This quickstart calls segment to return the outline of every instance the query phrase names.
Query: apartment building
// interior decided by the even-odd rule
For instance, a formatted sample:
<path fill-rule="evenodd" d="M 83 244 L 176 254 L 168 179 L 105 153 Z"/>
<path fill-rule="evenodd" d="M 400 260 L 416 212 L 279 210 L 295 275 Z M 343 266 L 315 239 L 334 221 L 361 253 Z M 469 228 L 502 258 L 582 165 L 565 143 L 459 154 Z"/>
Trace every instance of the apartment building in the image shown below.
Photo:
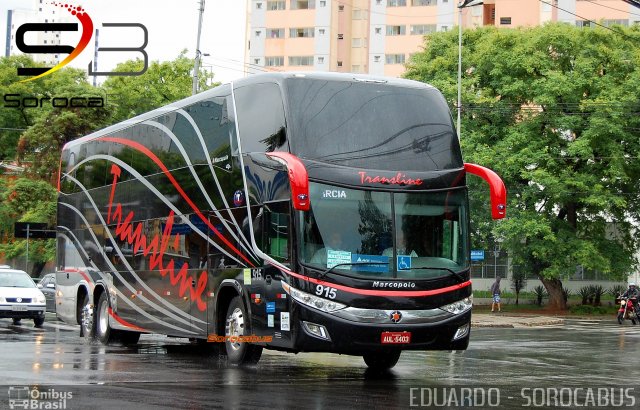
<path fill-rule="evenodd" d="M 536 26 L 552 21 L 563 22 L 581 27 L 593 26 L 591 20 L 607 26 L 613 24 L 630 25 L 640 23 L 640 9 L 622 0 L 475 0 L 467 3 L 460 15 L 457 0 L 248 0 L 247 45 L 245 52 L 245 68 L 248 73 L 268 71 L 309 70 L 364 73 L 389 76 L 400 76 L 405 70 L 404 64 L 413 53 L 420 51 L 424 35 L 432 32 L 456 29 L 460 18 L 464 29 L 491 25 L 503 27 Z"/>
<path fill-rule="evenodd" d="M 60 8 L 52 5 L 50 1 L 40 0 L 24 1 L 24 8 L 16 9 L 8 9 L 6 17 L 6 34 L 5 51 L 4 56 L 9 57 L 9 56 L 26 54 L 18 49 L 15 39 L 18 28 L 24 24 L 29 23 L 65 23 L 70 20 L 63 15 Z M 25 43 L 31 45 L 61 45 L 61 31 L 30 31 L 25 34 Z M 29 55 L 36 61 L 44 63 L 47 66 L 55 66 L 67 55 L 45 54 L 30 53 Z"/>

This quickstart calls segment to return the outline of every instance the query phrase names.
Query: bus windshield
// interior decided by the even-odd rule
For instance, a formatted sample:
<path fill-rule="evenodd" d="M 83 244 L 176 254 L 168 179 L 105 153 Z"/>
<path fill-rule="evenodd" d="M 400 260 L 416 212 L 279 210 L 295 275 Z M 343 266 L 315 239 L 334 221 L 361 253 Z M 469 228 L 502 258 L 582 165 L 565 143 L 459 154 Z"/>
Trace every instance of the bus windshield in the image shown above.
<path fill-rule="evenodd" d="M 292 78 L 287 80 L 286 87 L 290 110 L 289 123 L 291 134 L 296 136 L 290 140 L 292 153 L 300 157 L 354 168 L 369 168 L 372 163 L 376 163 L 376 169 L 388 170 L 423 171 L 427 169 L 461 168 L 463 164 L 458 141 L 447 104 L 438 90 L 431 88 L 416 88 L 400 86 L 390 87 L 384 84 Z"/>
<path fill-rule="evenodd" d="M 435 192 L 420 192 L 402 193 L 356 190 L 311 182 L 310 187 L 311 210 L 299 213 L 300 221 L 298 230 L 301 261 L 309 267 L 355 277 L 421 279 L 440 277 L 463 271 L 469 267 L 467 236 L 468 232 L 466 189 L 457 189 Z"/>

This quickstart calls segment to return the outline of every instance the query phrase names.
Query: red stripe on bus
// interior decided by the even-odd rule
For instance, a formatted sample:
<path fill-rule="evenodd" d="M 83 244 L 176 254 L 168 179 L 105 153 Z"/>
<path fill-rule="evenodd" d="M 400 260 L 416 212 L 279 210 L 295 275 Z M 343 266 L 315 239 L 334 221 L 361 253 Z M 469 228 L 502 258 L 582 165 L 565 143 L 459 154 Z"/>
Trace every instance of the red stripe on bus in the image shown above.
<path fill-rule="evenodd" d="M 108 314 L 114 318 L 117 322 L 124 326 L 138 331 L 145 332 L 146 332 L 146 330 L 142 328 L 132 324 L 126 321 L 114 313 L 111 307 L 109 307 L 108 310 Z"/>
<path fill-rule="evenodd" d="M 254 264 L 236 248 L 221 234 L 219 232 L 201 212 L 198 208 L 183 190 L 173 176 L 160 159 L 147 148 L 140 144 L 130 140 L 114 137 L 101 137 L 97 139 L 100 140 L 119 143 L 133 148 L 143 153 L 159 166 L 162 171 L 167 177 L 175 188 L 203 222 L 214 232 L 219 239 L 223 241 L 226 245 L 243 259 L 253 268 Z"/>
<path fill-rule="evenodd" d="M 469 280 L 465 282 L 447 287 L 429 290 L 402 291 L 396 290 L 388 290 L 390 291 L 354 288 L 325 281 L 298 274 L 292 271 L 285 270 L 280 267 L 277 268 L 295 277 L 312 283 L 335 288 L 346 292 L 363 295 L 372 296 L 414 297 L 431 296 L 458 290 L 471 285 L 471 281 Z"/>

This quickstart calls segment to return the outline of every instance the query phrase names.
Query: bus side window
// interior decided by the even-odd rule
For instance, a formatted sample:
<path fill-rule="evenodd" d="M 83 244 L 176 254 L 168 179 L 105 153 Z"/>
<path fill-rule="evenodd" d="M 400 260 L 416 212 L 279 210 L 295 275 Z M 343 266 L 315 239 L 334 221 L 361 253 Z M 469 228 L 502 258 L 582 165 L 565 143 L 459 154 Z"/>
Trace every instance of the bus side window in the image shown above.
<path fill-rule="evenodd" d="M 277 261 L 286 263 L 290 262 L 290 253 L 289 228 L 290 224 L 289 201 L 282 201 L 280 202 L 268 203 L 264 205 L 261 220 L 261 231 L 262 241 L 256 241 L 259 245 L 262 251 L 272 257 Z"/>

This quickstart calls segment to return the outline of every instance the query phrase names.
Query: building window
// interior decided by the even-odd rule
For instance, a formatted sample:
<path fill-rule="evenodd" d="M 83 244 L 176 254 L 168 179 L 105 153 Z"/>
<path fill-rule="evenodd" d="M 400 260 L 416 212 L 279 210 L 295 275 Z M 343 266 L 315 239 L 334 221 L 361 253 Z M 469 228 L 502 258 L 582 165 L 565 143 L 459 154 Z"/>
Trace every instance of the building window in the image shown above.
<path fill-rule="evenodd" d="M 338 34 L 338 39 L 341 40 L 345 37 L 344 36 L 343 34 Z"/>
<path fill-rule="evenodd" d="M 359 48 L 363 46 L 363 39 L 361 38 L 352 38 L 352 48 Z"/>
<path fill-rule="evenodd" d="M 402 25 L 394 26 L 390 25 L 386 25 L 386 35 L 388 36 L 392 36 L 405 35 L 406 33 L 406 26 Z"/>
<path fill-rule="evenodd" d="M 437 0 L 412 0 L 412 6 L 426 6 L 437 5 Z"/>
<path fill-rule="evenodd" d="M 382 4 L 382 0 L 376 0 L 376 5 L 381 5 Z"/>
<path fill-rule="evenodd" d="M 260 2 L 256 3 L 256 9 L 262 9 L 262 4 L 263 3 Z"/>
<path fill-rule="evenodd" d="M 338 61 L 337 64 L 338 67 L 342 67 L 343 63 L 342 61 Z"/>
<path fill-rule="evenodd" d="M 343 12 L 344 10 L 344 5 L 339 5 L 338 8 L 339 12 Z"/>
<path fill-rule="evenodd" d="M 314 60 L 313 56 L 291 56 L 288 58 L 289 66 L 312 66 L 313 64 L 313 60 Z"/>
<path fill-rule="evenodd" d="M 427 24 L 423 25 L 411 25 L 410 28 L 410 35 L 424 35 L 430 33 L 432 33 L 436 31 L 436 25 L 434 24 Z"/>
<path fill-rule="evenodd" d="M 629 26 L 629 20 L 627 19 L 603 19 L 605 20 L 601 20 L 601 24 L 605 26 L 606 27 L 610 27 L 614 25 L 619 25 L 627 27 Z"/>
<path fill-rule="evenodd" d="M 284 57 L 282 56 L 276 56 L 274 57 L 265 57 L 265 66 L 270 67 L 276 67 L 283 66 L 284 64 Z"/>
<path fill-rule="evenodd" d="M 357 73 L 361 72 L 361 66 L 359 65 L 352 65 L 351 71 L 355 73 Z"/>
<path fill-rule="evenodd" d="M 310 28 L 291 28 L 290 31 L 290 38 L 307 38 L 314 37 L 314 28 L 312 27 Z"/>
<path fill-rule="evenodd" d="M 326 6 L 326 2 L 325 0 L 321 0 L 319 5 L 321 6 L 319 7 L 324 7 Z"/>
<path fill-rule="evenodd" d="M 387 7 L 402 7 L 406 6 L 406 0 L 388 0 L 387 3 Z"/>
<path fill-rule="evenodd" d="M 405 54 L 386 54 L 385 57 L 386 64 L 404 64 L 405 62 Z"/>
<path fill-rule="evenodd" d="M 449 27 L 445 25 L 444 25 L 442 26 L 441 27 L 441 31 L 448 31 L 448 29 Z"/>
<path fill-rule="evenodd" d="M 269 38 L 283 38 L 285 37 L 284 28 L 280 28 L 276 29 L 269 29 L 269 30 L 268 34 Z"/>
<path fill-rule="evenodd" d="M 381 34 L 381 27 L 376 27 L 375 29 L 375 33 L 377 34 Z"/>
<path fill-rule="evenodd" d="M 510 25 L 511 23 L 511 17 L 501 17 L 500 20 L 500 24 L 503 25 Z"/>
<path fill-rule="evenodd" d="M 321 28 L 323 29 L 319 29 L 319 33 L 320 35 L 324 35 L 325 33 L 325 29 Z"/>
<path fill-rule="evenodd" d="M 260 58 L 255 58 L 254 60 L 254 64 L 256 65 L 260 65 Z"/>
<path fill-rule="evenodd" d="M 319 58 L 318 56 L 318 63 L 320 64 L 324 64 L 324 57 L 320 56 Z"/>
<path fill-rule="evenodd" d="M 256 30 L 255 32 L 255 36 L 258 37 L 261 35 L 261 30 Z"/>
<path fill-rule="evenodd" d="M 381 56 L 378 55 L 374 56 L 374 62 L 380 62 L 380 57 Z"/>
<path fill-rule="evenodd" d="M 360 9 L 355 9 L 357 10 L 353 10 L 352 15 L 352 20 L 363 20 L 367 18 L 368 13 L 364 10 Z"/>
<path fill-rule="evenodd" d="M 315 9 L 315 0 L 291 0 L 291 6 L 290 6 L 292 10 L 305 9 Z"/>
<path fill-rule="evenodd" d="M 286 1 L 284 0 L 281 0 L 277 1 L 268 1 L 267 4 L 267 10 L 273 11 L 274 10 L 285 10 L 286 8 Z"/>

